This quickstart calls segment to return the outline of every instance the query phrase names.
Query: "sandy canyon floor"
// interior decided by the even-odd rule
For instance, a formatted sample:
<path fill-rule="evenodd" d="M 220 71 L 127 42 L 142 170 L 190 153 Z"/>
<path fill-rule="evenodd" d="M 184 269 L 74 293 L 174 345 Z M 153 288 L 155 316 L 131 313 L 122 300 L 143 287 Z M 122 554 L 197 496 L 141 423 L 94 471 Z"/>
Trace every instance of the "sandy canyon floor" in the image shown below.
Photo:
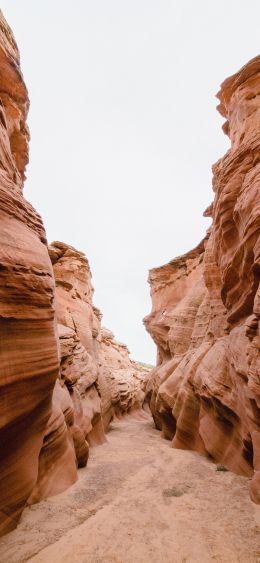
<path fill-rule="evenodd" d="M 145 416 L 126 418 L 112 424 L 107 443 L 92 450 L 87 469 L 79 470 L 79 481 L 64 493 L 26 509 L 17 530 L 0 539 L 0 563 L 15 563 L 29 561 L 40 563 L 172 563 L 196 562 L 205 563 L 212 562 L 243 563 L 260 562 L 260 509 L 248 499 L 248 480 L 230 473 L 216 470 L 216 466 L 196 453 L 172 449 L 154 428 L 151 419 Z"/>

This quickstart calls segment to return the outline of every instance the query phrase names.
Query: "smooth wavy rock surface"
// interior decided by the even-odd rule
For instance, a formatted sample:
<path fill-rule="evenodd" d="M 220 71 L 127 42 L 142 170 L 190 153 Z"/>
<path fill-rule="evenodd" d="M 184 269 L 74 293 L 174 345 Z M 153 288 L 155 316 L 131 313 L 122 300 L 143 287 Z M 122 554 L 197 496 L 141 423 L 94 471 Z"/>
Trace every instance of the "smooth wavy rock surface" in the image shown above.
<path fill-rule="evenodd" d="M 0 250 L 0 346 L 1 366 L 0 391 L 0 535 L 15 527 L 22 510 L 36 483 L 38 472 L 38 461 L 52 407 L 52 393 L 59 366 L 56 334 L 54 319 L 54 283 L 51 264 L 48 254 L 44 229 L 40 216 L 23 196 L 23 183 L 25 176 L 25 168 L 28 161 L 28 142 L 29 136 L 26 120 L 29 104 L 27 91 L 21 74 L 18 49 L 10 29 L 0 12 Z"/>
<path fill-rule="evenodd" d="M 145 396 L 144 389 L 148 370 L 139 364 L 131 361 L 127 346 L 116 341 L 112 332 L 101 327 L 102 314 L 93 304 L 93 289 L 91 279 L 91 272 L 87 258 L 83 253 L 64 243 L 56 241 L 50 245 L 49 251 L 53 266 L 56 283 L 56 306 L 60 347 L 60 356 L 61 366 L 58 386 L 68 393 L 72 404 L 72 423 L 70 429 L 73 438 L 77 461 L 80 467 L 87 463 L 89 445 L 95 445 L 103 443 L 106 439 L 105 432 L 114 416 L 120 416 L 134 410 L 142 408 Z"/>
<path fill-rule="evenodd" d="M 142 406 L 144 397 L 143 380 L 146 370 L 131 362 L 127 349 L 101 331 L 101 313 L 93 306 L 90 268 L 84 254 L 63 243 L 55 243 L 48 249 L 42 219 L 23 195 L 23 186 L 28 155 L 29 134 L 26 123 L 29 104 L 28 93 L 21 73 L 18 49 L 11 31 L 0 11 L 0 269 L 0 352 L 1 362 L 0 395 L 0 536 L 15 527 L 25 506 L 63 491 L 77 480 L 77 468 L 86 465 L 89 453 L 89 446 L 105 442 L 105 431 L 112 417 Z"/>
<path fill-rule="evenodd" d="M 215 194 L 214 202 L 205 213 L 213 218 L 212 226 L 206 237 L 197 248 L 161 267 L 150 271 L 149 280 L 151 286 L 152 312 L 143 322 L 158 347 L 158 363 L 149 380 L 147 391 L 156 426 L 161 429 L 164 436 L 172 441 L 173 447 L 197 450 L 210 456 L 214 461 L 222 463 L 234 472 L 251 477 L 250 484 L 250 494 L 253 501 L 260 504 L 260 337 L 259 333 L 260 303 L 259 277 L 260 271 L 260 57 L 256 57 L 222 84 L 218 97 L 220 101 L 219 111 L 226 119 L 223 130 L 231 139 L 231 149 L 213 167 L 213 187 Z"/>

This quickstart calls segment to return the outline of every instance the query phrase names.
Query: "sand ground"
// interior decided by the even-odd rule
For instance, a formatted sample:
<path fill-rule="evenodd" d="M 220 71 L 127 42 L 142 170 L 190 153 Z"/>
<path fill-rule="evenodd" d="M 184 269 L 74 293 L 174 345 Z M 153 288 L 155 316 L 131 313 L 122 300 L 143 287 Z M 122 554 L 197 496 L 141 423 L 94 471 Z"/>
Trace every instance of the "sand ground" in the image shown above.
<path fill-rule="evenodd" d="M 228 472 L 216 471 L 216 466 L 196 453 L 172 449 L 167 441 L 163 440 L 148 416 L 136 416 L 113 423 L 106 444 L 92 449 L 88 467 L 79 471 L 79 481 L 66 492 L 26 509 L 18 528 L 0 540 L 0 563 L 15 563 L 27 561 L 39 563 L 186 563 L 192 562 L 247 563 L 260 562 L 260 509 L 250 501 L 248 494 L 248 480 Z"/>

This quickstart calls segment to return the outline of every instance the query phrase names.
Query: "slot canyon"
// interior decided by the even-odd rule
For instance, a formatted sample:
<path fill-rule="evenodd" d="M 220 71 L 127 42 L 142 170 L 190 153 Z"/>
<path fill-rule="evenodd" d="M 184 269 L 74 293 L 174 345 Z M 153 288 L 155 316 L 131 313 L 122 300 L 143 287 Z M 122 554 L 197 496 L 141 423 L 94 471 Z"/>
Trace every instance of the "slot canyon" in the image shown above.
<path fill-rule="evenodd" d="M 1 368 L 0 391 L 0 563 L 40 562 L 113 563 L 202 562 L 256 563 L 260 558 L 260 204 L 260 56 L 251 60 L 234 75 L 224 81 L 218 94 L 218 110 L 225 119 L 222 132 L 230 138 L 230 149 L 213 167 L 213 202 L 204 213 L 213 220 L 203 240 L 193 250 L 149 271 L 152 310 L 144 319 L 144 326 L 157 347 L 157 362 L 155 367 L 131 359 L 127 345 L 116 340 L 111 328 L 102 325 L 102 312 L 94 305 L 91 266 L 85 253 L 64 242 L 54 241 L 49 245 L 41 217 L 22 194 L 29 155 L 29 131 L 27 125 L 29 97 L 20 66 L 20 56 L 12 31 L 1 12 L 0 23 L 0 346 Z"/>

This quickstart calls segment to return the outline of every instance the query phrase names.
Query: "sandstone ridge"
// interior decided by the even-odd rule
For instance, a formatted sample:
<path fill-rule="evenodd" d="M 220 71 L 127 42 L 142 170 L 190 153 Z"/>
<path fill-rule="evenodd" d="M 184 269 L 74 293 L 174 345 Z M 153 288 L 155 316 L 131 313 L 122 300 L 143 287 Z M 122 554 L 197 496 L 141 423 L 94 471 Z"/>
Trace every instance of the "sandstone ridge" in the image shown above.
<path fill-rule="evenodd" d="M 130 360 L 127 348 L 116 342 L 111 333 L 101 329 L 101 313 L 93 306 L 91 276 L 88 262 L 84 254 L 65 244 L 56 242 L 48 249 L 44 227 L 40 216 L 22 194 L 28 155 L 29 132 L 26 123 L 29 101 L 20 66 L 19 52 L 11 30 L 0 11 L 0 224 L 0 345 L 1 367 L 0 390 L 0 536 L 15 527 L 25 506 L 64 490 L 77 480 L 77 468 L 86 465 L 89 453 L 89 446 L 101 443 L 105 440 L 105 432 L 112 418 L 143 407 L 146 371 Z"/>
<path fill-rule="evenodd" d="M 213 167 L 213 187 L 215 194 L 214 203 L 206 210 L 205 215 L 213 217 L 212 226 L 206 237 L 196 249 L 159 268 L 150 271 L 149 282 L 151 286 L 152 312 L 144 320 L 145 326 L 157 345 L 158 353 L 157 367 L 151 372 L 147 392 L 156 426 L 161 429 L 164 436 L 172 441 L 172 447 L 196 450 L 223 464 L 232 471 L 251 477 L 250 494 L 253 501 L 260 503 L 260 339 L 259 331 L 260 305 L 259 275 L 260 267 L 260 57 L 255 57 L 236 74 L 224 82 L 218 95 L 220 102 L 218 109 L 226 119 L 223 130 L 231 139 L 231 148 Z"/>
<path fill-rule="evenodd" d="M 29 104 L 27 92 L 20 69 L 18 50 L 11 30 L 0 12 L 0 74 L 1 78 L 0 99 L 0 215 L 1 222 L 0 237 L 1 252 L 0 267 L 0 349 L 1 356 L 0 403 L 0 442 L 1 446 L 0 461 L 1 482 L 0 487 L 0 533 L 7 531 L 16 525 L 26 501 L 30 495 L 37 479 L 39 454 L 43 444 L 47 422 L 52 412 L 52 391 L 59 367 L 54 315 L 54 283 L 51 264 L 49 259 L 44 228 L 40 217 L 23 196 L 22 189 L 25 176 L 25 167 L 28 161 L 28 144 L 29 136 L 26 120 Z"/>
<path fill-rule="evenodd" d="M 87 258 L 83 253 L 64 243 L 56 241 L 49 246 L 49 252 L 52 262 L 56 285 L 56 311 L 60 348 L 60 377 L 57 385 L 61 394 L 60 386 L 70 399 L 74 413 L 73 419 L 76 426 L 76 432 L 77 438 L 73 438 L 77 455 L 77 439 L 81 433 L 78 463 L 83 466 L 87 459 L 87 450 L 81 459 L 83 443 L 85 451 L 89 444 L 96 445 L 105 441 L 105 432 L 114 416 L 119 416 L 142 408 L 145 396 L 144 389 L 148 371 L 131 360 L 127 346 L 115 340 L 113 333 L 101 326 L 102 314 L 93 304 L 93 289 L 91 279 L 92 275 Z"/>

